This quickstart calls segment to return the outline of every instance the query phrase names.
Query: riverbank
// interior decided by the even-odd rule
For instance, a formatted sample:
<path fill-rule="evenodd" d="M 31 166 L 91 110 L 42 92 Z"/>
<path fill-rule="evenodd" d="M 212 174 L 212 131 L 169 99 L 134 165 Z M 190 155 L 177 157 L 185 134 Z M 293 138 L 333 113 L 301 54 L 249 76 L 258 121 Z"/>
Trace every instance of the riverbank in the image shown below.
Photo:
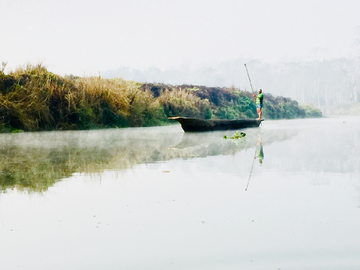
<path fill-rule="evenodd" d="M 0 132 L 97 129 L 102 128 L 139 127 L 165 125 L 170 123 L 167 118 L 171 116 L 197 117 L 206 119 L 217 118 L 223 119 L 256 118 L 256 109 L 251 94 L 234 88 L 223 88 L 187 85 L 176 86 L 160 84 L 145 84 L 137 82 L 123 80 L 119 78 L 111 79 L 106 79 L 99 77 L 90 77 L 60 76 L 49 71 L 41 65 L 33 66 L 29 65 L 6 74 L 0 71 Z M 282 97 L 274 97 L 270 94 L 265 94 L 263 117 L 267 119 L 286 119 L 312 117 L 321 117 L 321 111 L 313 106 L 300 106 L 296 101 Z"/>

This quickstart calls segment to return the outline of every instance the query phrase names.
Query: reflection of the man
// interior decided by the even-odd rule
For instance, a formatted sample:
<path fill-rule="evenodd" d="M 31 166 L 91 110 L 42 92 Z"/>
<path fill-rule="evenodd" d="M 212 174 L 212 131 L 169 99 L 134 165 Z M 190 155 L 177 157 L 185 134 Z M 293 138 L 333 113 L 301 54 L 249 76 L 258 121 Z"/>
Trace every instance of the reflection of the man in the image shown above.
<path fill-rule="evenodd" d="M 257 147 L 256 145 L 256 150 L 255 154 L 254 159 L 258 158 L 260 164 L 262 164 L 262 160 L 264 159 L 264 153 L 263 151 L 262 138 L 260 133 L 258 136 Z"/>
<path fill-rule="evenodd" d="M 253 159 L 251 168 L 249 177 L 247 183 L 247 187 L 246 185 L 245 192 L 248 189 L 252 173 L 254 165 L 254 162 L 257 157 L 261 166 L 262 165 L 262 161 L 264 158 L 264 154 L 263 150 L 262 139 L 261 134 L 258 134 L 258 138 L 255 150 L 254 159 Z"/>

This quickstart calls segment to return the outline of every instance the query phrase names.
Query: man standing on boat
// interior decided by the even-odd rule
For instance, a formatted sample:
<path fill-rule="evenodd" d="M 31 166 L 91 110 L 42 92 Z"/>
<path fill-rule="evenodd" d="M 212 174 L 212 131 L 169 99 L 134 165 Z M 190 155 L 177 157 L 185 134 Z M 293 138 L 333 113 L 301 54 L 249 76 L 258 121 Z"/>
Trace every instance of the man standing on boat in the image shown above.
<path fill-rule="evenodd" d="M 256 107 L 258 115 L 258 118 L 255 120 L 261 120 L 262 113 L 263 101 L 263 94 L 261 89 L 258 89 L 258 95 L 253 94 L 253 95 L 256 99 L 255 104 L 256 102 Z"/>

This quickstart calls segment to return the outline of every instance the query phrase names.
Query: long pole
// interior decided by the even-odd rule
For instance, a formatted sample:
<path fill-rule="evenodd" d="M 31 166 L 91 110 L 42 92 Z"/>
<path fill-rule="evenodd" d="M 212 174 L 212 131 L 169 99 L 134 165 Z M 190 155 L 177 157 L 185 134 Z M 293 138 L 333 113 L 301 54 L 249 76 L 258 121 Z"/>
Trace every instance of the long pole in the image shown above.
<path fill-rule="evenodd" d="M 255 147 L 255 152 L 251 168 L 250 173 L 248 180 L 247 185 L 245 189 L 245 191 L 247 191 L 250 181 L 250 180 L 252 173 L 255 159 L 256 155 L 256 149 Z"/>
<path fill-rule="evenodd" d="M 250 84 L 252 90 L 252 94 L 254 94 L 254 92 L 251 81 L 248 71 L 246 64 L 244 64 L 247 72 L 247 74 Z M 256 99 L 254 96 L 254 101 L 256 104 Z"/>
<path fill-rule="evenodd" d="M 244 64 L 247 72 L 247 74 L 250 84 L 252 91 L 253 95 L 254 93 L 254 92 L 251 81 L 248 71 L 246 64 Z"/>

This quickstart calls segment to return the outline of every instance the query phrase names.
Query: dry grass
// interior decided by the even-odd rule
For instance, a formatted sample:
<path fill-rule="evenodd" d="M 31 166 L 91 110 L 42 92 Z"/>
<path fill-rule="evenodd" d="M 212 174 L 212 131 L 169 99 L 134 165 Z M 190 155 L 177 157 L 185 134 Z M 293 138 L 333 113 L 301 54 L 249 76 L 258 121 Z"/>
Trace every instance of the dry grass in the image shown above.
<path fill-rule="evenodd" d="M 180 87 L 158 84 L 144 85 L 131 81 L 126 81 L 119 78 L 113 79 L 106 79 L 99 77 L 86 77 L 82 78 L 71 76 L 63 77 L 50 72 L 40 64 L 35 66 L 29 65 L 17 69 L 7 75 L 0 68 L 0 131 L 4 132 L 20 130 L 30 131 L 51 130 L 86 129 L 116 127 L 127 127 L 160 125 L 166 123 L 169 116 L 178 116 L 193 117 L 209 119 L 213 117 L 233 119 L 243 117 L 255 117 L 255 107 L 251 100 L 246 94 L 234 89 L 184 85 Z M 278 99 L 270 95 L 265 97 L 267 104 L 264 109 L 264 117 L 266 113 L 269 118 L 288 118 L 303 117 L 304 110 L 300 110 L 296 102 L 282 98 Z"/>
<path fill-rule="evenodd" d="M 71 76 L 62 77 L 48 71 L 41 65 L 33 66 L 29 65 L 23 68 L 19 68 L 7 75 L 0 73 L 0 122 L 3 129 L 7 127 L 29 131 L 60 129 L 82 129 L 108 127 L 143 126 L 155 125 L 165 118 L 159 102 L 155 99 L 150 91 L 144 91 L 140 89 L 140 84 L 132 81 L 127 81 L 120 79 L 106 79 L 99 77 L 92 77 L 78 78 Z"/>
<path fill-rule="evenodd" d="M 7 94 L 0 94 L 0 106 L 2 106 L 2 115 L 12 126 L 26 130 L 37 130 L 41 122 L 48 124 L 52 121 L 48 104 L 53 91 L 59 88 L 57 84 L 58 76 L 49 72 L 39 65 L 35 67 L 28 66 L 25 68 L 19 68 L 7 76 L 15 81 L 10 90 Z"/>
<path fill-rule="evenodd" d="M 202 99 L 195 95 L 190 91 L 186 89 L 175 90 L 169 91 L 167 88 L 159 97 L 160 103 L 163 104 L 164 110 L 166 115 L 171 116 L 177 116 L 198 117 L 202 118 L 203 117 L 208 119 L 211 118 L 211 111 L 210 104 L 208 99 Z"/>
<path fill-rule="evenodd" d="M 121 79 L 115 79 L 109 80 L 98 77 L 87 77 L 83 78 L 80 78 L 74 81 L 74 86 L 77 91 L 68 92 L 65 97 L 68 102 L 69 106 L 73 106 L 76 111 L 76 107 L 97 107 L 101 106 L 101 102 L 105 102 L 109 105 L 110 109 L 113 113 L 125 116 L 129 115 L 130 108 L 129 95 L 132 92 L 137 88 L 136 83 L 129 81 L 125 81 Z"/>

